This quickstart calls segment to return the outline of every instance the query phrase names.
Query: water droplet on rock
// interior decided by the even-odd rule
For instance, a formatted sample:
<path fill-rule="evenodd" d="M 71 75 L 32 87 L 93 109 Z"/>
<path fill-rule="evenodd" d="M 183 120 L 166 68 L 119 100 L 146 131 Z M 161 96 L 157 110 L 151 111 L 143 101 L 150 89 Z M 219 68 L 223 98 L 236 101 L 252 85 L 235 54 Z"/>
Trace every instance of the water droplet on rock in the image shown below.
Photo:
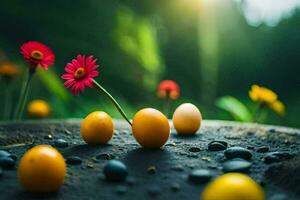
<path fill-rule="evenodd" d="M 49 134 L 44 137 L 44 138 L 49 140 L 53 139 L 53 136 L 50 134 Z"/>

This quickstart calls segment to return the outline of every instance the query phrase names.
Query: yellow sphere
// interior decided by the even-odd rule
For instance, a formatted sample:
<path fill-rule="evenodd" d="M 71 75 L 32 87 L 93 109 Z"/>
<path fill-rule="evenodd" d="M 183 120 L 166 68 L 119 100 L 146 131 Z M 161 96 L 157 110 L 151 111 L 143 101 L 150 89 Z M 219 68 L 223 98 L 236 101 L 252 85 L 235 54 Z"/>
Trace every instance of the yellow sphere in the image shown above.
<path fill-rule="evenodd" d="M 196 106 L 190 103 L 184 103 L 177 107 L 173 115 L 173 124 L 178 134 L 186 135 L 190 135 L 195 134 L 200 127 L 202 121 L 202 117 L 200 112 Z"/>
<path fill-rule="evenodd" d="M 29 192 L 44 193 L 53 192 L 57 191 L 64 182 L 64 178 L 66 174 L 66 166 L 65 161 L 62 155 L 54 148 L 48 145 L 39 145 L 32 148 L 25 153 L 20 162 L 18 169 L 18 174 L 19 180 L 24 189 Z"/>
<path fill-rule="evenodd" d="M 136 113 L 133 119 L 132 125 L 132 129 L 133 135 L 139 144 L 144 147 L 149 148 L 159 148 L 164 145 L 167 141 L 169 137 L 170 132 L 170 128 L 168 120 L 161 112 L 155 109 L 151 108 L 146 108 L 141 110 Z"/>
<path fill-rule="evenodd" d="M 248 176 L 243 174 L 237 173 L 229 173 L 219 177 L 207 185 L 202 194 L 200 200 L 265 200 L 263 189 L 252 179 Z"/>
<path fill-rule="evenodd" d="M 92 145 L 99 144 L 104 144 L 106 143 L 112 138 L 114 129 L 114 125 L 112 119 L 107 113 L 100 111 L 97 111 L 90 113 L 83 121 L 80 128 L 81 135 L 84 141 L 88 144 L 94 144 Z"/>
<path fill-rule="evenodd" d="M 46 101 L 38 99 L 37 100 L 33 100 L 29 103 L 27 107 L 27 111 L 30 116 L 38 118 L 42 118 L 47 117 L 50 113 L 50 108 L 49 104 Z"/>

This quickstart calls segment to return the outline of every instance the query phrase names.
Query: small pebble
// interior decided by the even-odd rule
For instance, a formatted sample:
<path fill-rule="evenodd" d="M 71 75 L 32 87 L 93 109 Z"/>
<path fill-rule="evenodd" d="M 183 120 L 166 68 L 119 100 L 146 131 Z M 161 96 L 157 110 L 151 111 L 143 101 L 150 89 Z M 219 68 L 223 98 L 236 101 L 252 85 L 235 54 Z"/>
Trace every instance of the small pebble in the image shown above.
<path fill-rule="evenodd" d="M 0 157 L 0 167 L 3 169 L 13 169 L 15 165 L 16 162 L 11 158 L 9 157 Z"/>
<path fill-rule="evenodd" d="M 0 158 L 3 157 L 9 157 L 11 154 L 8 152 L 4 150 L 0 150 Z"/>
<path fill-rule="evenodd" d="M 277 131 L 274 129 L 269 129 L 269 132 L 274 133 Z"/>
<path fill-rule="evenodd" d="M 68 147 L 68 142 L 66 140 L 62 139 L 58 139 L 54 142 L 54 146 L 60 148 L 64 148 Z"/>
<path fill-rule="evenodd" d="M 213 175 L 211 171 L 206 169 L 195 169 L 197 170 L 193 170 L 189 175 L 189 180 L 195 183 L 205 183 L 212 179 Z"/>
<path fill-rule="evenodd" d="M 126 193 L 128 191 L 128 187 L 124 186 L 117 186 L 116 191 L 117 193 L 121 195 Z"/>
<path fill-rule="evenodd" d="M 12 158 L 16 163 L 17 159 L 17 156 L 13 154 L 12 154 L 9 156 L 8 157 Z"/>
<path fill-rule="evenodd" d="M 267 153 L 264 159 L 264 161 L 267 165 L 268 164 L 276 162 L 279 162 L 294 157 L 293 155 L 287 152 L 269 152 L 271 153 Z"/>
<path fill-rule="evenodd" d="M 224 154 L 227 159 L 239 158 L 248 159 L 246 160 L 251 159 L 252 155 L 251 151 L 245 148 L 236 146 L 237 147 L 231 147 L 226 150 L 225 150 Z"/>
<path fill-rule="evenodd" d="M 147 193 L 152 197 L 155 197 L 159 195 L 160 194 L 160 190 L 157 186 L 153 186 L 147 189 Z"/>
<path fill-rule="evenodd" d="M 100 153 L 102 154 L 98 154 L 96 157 L 96 159 L 101 160 L 110 160 L 114 158 L 114 156 L 110 154 L 106 153 Z"/>
<path fill-rule="evenodd" d="M 222 141 L 213 141 L 209 143 L 208 146 L 208 150 L 211 151 L 221 151 L 226 149 L 228 144 L 226 143 L 228 142 Z"/>
<path fill-rule="evenodd" d="M 184 167 L 181 165 L 176 165 L 171 168 L 171 169 L 175 171 L 182 172 L 180 171 L 184 171 Z"/>
<path fill-rule="evenodd" d="M 254 150 L 256 148 L 252 146 L 247 146 L 247 149 L 252 150 Z"/>
<path fill-rule="evenodd" d="M 256 133 L 252 132 L 247 132 L 248 137 L 249 136 L 252 136 Z"/>
<path fill-rule="evenodd" d="M 105 176 L 108 181 L 124 181 L 126 178 L 128 174 L 128 172 L 127 168 L 125 164 L 118 160 L 110 160 L 104 167 L 103 172 Z"/>
<path fill-rule="evenodd" d="M 197 147 L 192 147 L 188 149 L 190 150 L 188 151 L 193 152 L 200 152 L 201 149 Z"/>
<path fill-rule="evenodd" d="M 48 139 L 50 140 L 53 139 L 53 136 L 50 134 L 47 135 L 43 138 Z"/>
<path fill-rule="evenodd" d="M 90 163 L 88 163 L 87 166 L 89 168 L 94 168 L 94 165 Z"/>
<path fill-rule="evenodd" d="M 66 129 L 65 128 L 64 133 L 67 135 L 71 135 L 72 132 Z"/>
<path fill-rule="evenodd" d="M 212 160 L 208 157 L 204 156 L 200 158 L 202 159 L 201 160 L 209 162 L 210 161 Z"/>
<path fill-rule="evenodd" d="M 284 194 L 277 194 L 273 195 L 270 199 L 271 200 L 288 200 L 287 196 Z"/>
<path fill-rule="evenodd" d="M 123 134 L 128 135 L 130 134 L 130 131 L 125 129 L 125 130 L 122 131 Z"/>
<path fill-rule="evenodd" d="M 172 183 L 171 188 L 172 191 L 176 191 L 175 192 L 180 190 L 180 185 L 177 183 Z"/>
<path fill-rule="evenodd" d="M 149 166 L 147 170 L 148 173 L 151 174 L 155 174 L 156 172 L 156 167 L 154 166 Z"/>
<path fill-rule="evenodd" d="M 256 149 L 256 151 L 260 153 L 264 153 L 269 151 L 269 147 L 265 146 L 262 146 Z"/>
<path fill-rule="evenodd" d="M 247 172 L 250 168 L 252 164 L 249 162 L 245 160 L 241 159 L 233 159 L 235 160 L 231 160 L 224 162 L 223 167 L 223 171 L 226 172 Z"/>
<path fill-rule="evenodd" d="M 132 177 L 128 177 L 126 180 L 126 183 L 130 186 L 132 186 L 136 184 L 136 179 Z"/>
<path fill-rule="evenodd" d="M 66 163 L 72 165 L 80 165 L 82 163 L 82 159 L 80 157 L 76 156 L 70 156 L 66 159 Z"/>

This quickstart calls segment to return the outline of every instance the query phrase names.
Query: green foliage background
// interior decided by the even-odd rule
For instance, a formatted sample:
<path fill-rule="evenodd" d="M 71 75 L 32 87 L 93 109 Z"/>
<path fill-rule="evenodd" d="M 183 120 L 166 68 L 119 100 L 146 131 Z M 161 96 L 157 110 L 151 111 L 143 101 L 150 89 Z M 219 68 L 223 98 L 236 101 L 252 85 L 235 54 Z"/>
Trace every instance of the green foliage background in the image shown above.
<path fill-rule="evenodd" d="M 300 98 L 299 94 L 300 88 L 300 58 L 299 54 L 300 38 L 300 9 L 296 11 L 293 16 L 283 20 L 276 27 L 270 27 L 263 24 L 257 27 L 248 25 L 238 3 L 228 0 L 222 1 L 211 10 L 205 10 L 196 5 L 197 1 L 174 0 L 170 1 L 156 0 L 108 0 L 84 0 L 73 1 L 69 0 L 59 1 L 46 0 L 42 1 L 34 0 L 27 1 L 17 0 L 3 0 L 0 7 L 0 49 L 5 53 L 9 60 L 16 62 L 21 68 L 25 69 L 25 63 L 19 53 L 19 46 L 24 42 L 30 40 L 40 41 L 50 46 L 56 54 L 56 62 L 49 73 L 39 72 L 32 84 L 30 99 L 42 98 L 48 100 L 53 109 L 51 117 L 56 118 L 83 117 L 92 111 L 98 109 L 107 111 L 113 116 L 119 118 L 120 116 L 106 97 L 92 90 L 88 90 L 80 96 L 72 96 L 62 87 L 62 83 L 59 78 L 63 71 L 64 65 L 79 53 L 91 54 L 98 58 L 100 74 L 97 80 L 116 97 L 130 117 L 139 109 L 143 107 L 153 107 L 161 109 L 162 102 L 156 98 L 155 90 L 159 81 L 163 79 L 172 79 L 178 82 L 181 87 L 181 98 L 173 104 L 173 108 L 183 102 L 193 102 L 198 106 L 206 119 L 232 119 L 230 115 L 216 107 L 214 103 L 217 97 L 226 95 L 235 96 L 252 108 L 253 106 L 248 97 L 248 91 L 253 83 L 268 87 L 277 92 L 287 108 L 287 115 L 282 119 L 271 113 L 266 123 L 272 123 L 290 126 L 299 127 Z M 15 83 L 14 99 L 17 99 L 20 80 Z"/>

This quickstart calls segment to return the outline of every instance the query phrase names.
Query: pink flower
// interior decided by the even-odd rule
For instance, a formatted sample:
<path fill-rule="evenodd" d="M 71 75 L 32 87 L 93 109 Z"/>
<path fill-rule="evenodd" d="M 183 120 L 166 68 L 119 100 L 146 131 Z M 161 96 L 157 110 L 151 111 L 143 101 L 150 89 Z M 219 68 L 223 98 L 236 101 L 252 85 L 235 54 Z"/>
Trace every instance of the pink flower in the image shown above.
<path fill-rule="evenodd" d="M 25 43 L 20 47 L 21 53 L 24 58 L 30 66 L 33 71 L 39 66 L 47 70 L 49 66 L 53 64 L 55 59 L 55 56 L 51 49 L 47 46 L 42 43 L 34 41 L 30 41 Z"/>
<path fill-rule="evenodd" d="M 70 88 L 71 92 L 71 94 L 78 94 L 79 96 L 79 93 L 85 91 L 85 85 L 92 89 L 94 80 L 93 78 L 98 76 L 100 74 L 97 70 L 98 66 L 99 67 L 96 63 L 97 59 L 95 59 L 91 56 L 81 55 L 79 54 L 76 59 L 73 59 L 71 63 L 67 63 L 66 67 L 65 68 L 66 73 L 61 76 L 62 79 L 66 80 L 64 84 L 65 88 Z"/>

